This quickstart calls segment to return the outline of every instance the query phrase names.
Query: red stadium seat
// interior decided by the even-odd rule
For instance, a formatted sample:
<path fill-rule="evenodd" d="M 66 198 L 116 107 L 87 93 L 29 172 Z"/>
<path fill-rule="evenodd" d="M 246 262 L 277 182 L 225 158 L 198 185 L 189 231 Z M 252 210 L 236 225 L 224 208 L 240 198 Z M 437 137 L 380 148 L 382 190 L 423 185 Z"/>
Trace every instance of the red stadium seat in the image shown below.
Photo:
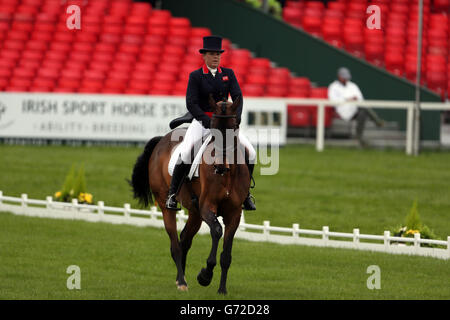
<path fill-rule="evenodd" d="M 0 78 L 4 78 L 2 79 L 9 78 L 11 76 L 12 72 L 10 69 L 2 69 L 4 68 L 0 69 Z"/>
<path fill-rule="evenodd" d="M 128 88 L 137 90 L 144 91 L 148 92 L 151 86 L 151 82 L 149 78 L 149 80 L 133 78 L 129 81 L 129 85 Z"/>
<path fill-rule="evenodd" d="M 250 84 L 244 84 L 242 88 L 243 94 L 245 96 L 262 96 L 264 93 L 264 88 L 262 85 L 256 84 L 252 84 L 248 83 Z"/>
<path fill-rule="evenodd" d="M 24 86 L 20 86 L 8 85 L 10 86 L 6 86 L 4 90 L 8 92 L 26 92 L 28 91 L 28 87 Z"/>
<path fill-rule="evenodd" d="M 211 35 L 211 32 L 209 28 L 195 27 L 191 29 L 191 37 L 198 37 L 203 38 L 203 37 Z"/>
<path fill-rule="evenodd" d="M 290 88 L 303 89 L 307 89 L 309 92 L 311 85 L 311 83 L 309 79 L 305 77 L 293 77 L 290 82 Z"/>
<path fill-rule="evenodd" d="M 30 79 L 34 78 L 35 74 L 35 70 L 26 68 L 22 68 L 18 67 L 15 70 L 14 68 L 13 75 L 14 77 L 26 79 Z"/>
<path fill-rule="evenodd" d="M 301 9 L 292 7 L 284 7 L 282 15 L 283 15 L 283 19 L 290 24 L 296 26 L 296 27 L 300 27 L 301 25 L 302 14 Z"/>
<path fill-rule="evenodd" d="M 150 3 L 140 2 L 133 2 L 131 6 L 131 10 L 130 11 L 131 15 L 141 15 L 147 17 L 149 17 L 150 16 L 152 12 L 152 8 Z"/>
<path fill-rule="evenodd" d="M 290 88 L 287 94 L 287 97 L 294 98 L 308 98 L 310 94 L 310 89 L 303 88 Z"/>
<path fill-rule="evenodd" d="M 154 35 L 149 33 L 145 35 L 143 41 L 144 44 L 155 45 L 162 45 L 164 44 L 166 39 L 161 35 Z"/>
<path fill-rule="evenodd" d="M 265 86 L 267 82 L 267 78 L 265 75 L 259 74 L 248 74 L 246 77 L 246 82 L 249 84 L 253 84 L 258 85 Z"/>
<path fill-rule="evenodd" d="M 265 96 L 276 97 L 285 97 L 288 93 L 288 88 L 287 88 L 283 86 L 267 86 L 266 93 L 265 91 Z"/>
<path fill-rule="evenodd" d="M 145 95 L 147 94 L 149 90 L 134 88 L 128 88 L 124 90 L 125 95 L 126 94 L 135 95 Z"/>
<path fill-rule="evenodd" d="M 311 118 L 311 111 L 309 107 L 302 106 L 288 105 L 287 109 L 288 117 L 288 125 L 292 127 L 309 127 L 312 125 Z"/>

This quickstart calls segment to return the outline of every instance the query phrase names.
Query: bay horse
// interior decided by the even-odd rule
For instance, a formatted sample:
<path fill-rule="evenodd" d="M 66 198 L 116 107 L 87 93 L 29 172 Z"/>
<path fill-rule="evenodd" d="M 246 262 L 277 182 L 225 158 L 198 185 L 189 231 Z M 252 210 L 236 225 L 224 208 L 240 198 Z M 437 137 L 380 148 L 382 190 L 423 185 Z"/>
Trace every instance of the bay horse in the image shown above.
<path fill-rule="evenodd" d="M 211 121 L 211 131 L 216 130 L 222 134 L 223 147 L 228 146 L 232 143 L 234 158 L 232 162 L 227 158 L 223 149 L 219 152 L 220 148 L 219 143 L 216 139 L 209 143 L 202 156 L 202 160 L 199 166 L 199 178 L 185 179 L 177 195 L 178 202 L 188 210 L 188 219 L 178 239 L 176 220 L 176 211 L 167 209 L 165 205 L 171 178 L 168 172 L 168 166 L 172 151 L 179 142 L 174 136 L 184 136 L 186 129 L 182 128 L 174 129 L 163 137 L 154 137 L 146 145 L 144 151 L 137 159 L 133 170 L 131 182 L 135 198 L 146 208 L 152 200 L 152 194 L 162 211 L 165 229 L 170 239 L 170 250 L 177 269 L 176 284 L 179 290 L 186 291 L 188 287 L 185 277 L 186 258 L 194 237 L 204 220 L 209 227 L 212 240 L 211 250 L 206 262 L 206 267 L 201 269 L 197 277 L 199 284 L 203 286 L 209 286 L 213 277 L 213 270 L 216 264 L 217 251 L 220 238 L 224 235 L 223 250 L 220 256 L 221 276 L 218 293 L 226 294 L 227 273 L 231 263 L 231 255 L 233 239 L 240 222 L 242 207 L 250 186 L 250 174 L 246 162 L 248 158 L 246 151 L 239 147 L 238 135 L 227 141 L 226 130 L 238 130 L 236 111 L 240 99 L 236 99 L 233 103 L 227 101 L 217 105 L 211 95 L 208 102 L 213 109 Z M 225 227 L 224 234 L 221 225 L 218 221 L 217 216 L 222 216 Z M 207 153 L 214 156 L 213 161 L 206 158 Z"/>

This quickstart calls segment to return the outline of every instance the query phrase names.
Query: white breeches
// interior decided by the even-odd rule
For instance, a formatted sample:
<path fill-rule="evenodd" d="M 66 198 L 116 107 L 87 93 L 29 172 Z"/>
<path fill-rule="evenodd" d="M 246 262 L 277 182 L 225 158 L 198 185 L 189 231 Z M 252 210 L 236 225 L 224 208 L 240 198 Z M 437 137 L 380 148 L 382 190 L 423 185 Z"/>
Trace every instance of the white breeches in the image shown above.
<path fill-rule="evenodd" d="M 210 129 L 204 128 L 200 122 L 195 119 L 193 119 L 186 132 L 183 140 L 180 147 L 181 149 L 181 160 L 186 164 L 191 162 L 191 150 L 195 147 L 195 152 L 200 149 L 203 139 L 211 133 Z M 256 152 L 254 148 L 248 139 L 243 135 L 242 131 L 239 131 L 239 140 L 242 145 L 248 150 L 249 154 L 249 162 L 254 164 L 256 157 Z"/>

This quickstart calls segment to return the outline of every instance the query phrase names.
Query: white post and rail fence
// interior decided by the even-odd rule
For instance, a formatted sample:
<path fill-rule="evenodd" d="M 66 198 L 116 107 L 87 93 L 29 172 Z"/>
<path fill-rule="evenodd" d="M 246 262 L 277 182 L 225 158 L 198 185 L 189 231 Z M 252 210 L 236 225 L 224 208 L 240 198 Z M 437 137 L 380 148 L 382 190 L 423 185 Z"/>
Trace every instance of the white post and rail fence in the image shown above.
<path fill-rule="evenodd" d="M 245 223 L 243 213 L 241 222 L 235 237 L 241 239 L 258 242 L 269 242 L 282 244 L 354 249 L 359 250 L 384 252 L 394 254 L 402 254 L 433 257 L 443 259 L 450 259 L 450 235 L 446 240 L 422 239 L 417 232 L 413 238 L 391 236 L 390 231 L 385 231 L 383 235 L 376 235 L 362 234 L 359 229 L 354 228 L 352 233 L 347 233 L 330 231 L 328 225 L 319 230 L 301 229 L 299 224 L 293 224 L 291 228 L 271 226 L 269 221 L 264 221 L 263 225 Z M 76 220 L 117 224 L 124 224 L 145 227 L 150 227 L 164 228 L 162 214 L 154 206 L 149 210 L 133 209 L 128 203 L 121 207 L 113 207 L 105 206 L 104 202 L 100 201 L 95 205 L 79 204 L 75 198 L 71 203 L 53 201 L 52 197 L 48 197 L 44 200 L 29 199 L 25 193 L 20 197 L 5 196 L 0 190 L 0 212 L 10 212 L 17 215 L 48 218 Z M 177 229 L 182 230 L 188 217 L 182 209 L 177 215 Z M 210 234 L 208 226 L 204 222 L 198 233 L 203 234 Z M 424 247 L 423 244 L 433 245 L 441 247 Z"/>
<path fill-rule="evenodd" d="M 413 155 L 414 151 L 414 113 L 416 106 L 414 101 L 393 101 L 373 100 L 357 101 L 354 103 L 360 107 L 366 107 L 382 109 L 399 109 L 406 110 L 406 149 L 405 151 L 407 155 Z M 325 106 L 337 106 L 344 103 L 342 102 L 337 102 L 325 99 L 307 99 L 287 98 L 282 100 L 284 100 L 286 104 L 309 106 L 313 105 L 317 107 L 316 145 L 316 150 L 320 152 L 324 150 L 325 142 Z M 450 111 L 450 103 L 425 102 L 421 102 L 420 107 L 420 111 Z"/>

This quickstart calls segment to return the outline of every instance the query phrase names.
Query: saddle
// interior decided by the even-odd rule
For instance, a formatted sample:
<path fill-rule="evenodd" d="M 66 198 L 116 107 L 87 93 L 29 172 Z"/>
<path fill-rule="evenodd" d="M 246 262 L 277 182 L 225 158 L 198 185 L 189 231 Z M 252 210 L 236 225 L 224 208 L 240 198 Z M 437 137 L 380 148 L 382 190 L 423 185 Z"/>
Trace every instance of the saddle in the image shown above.
<path fill-rule="evenodd" d="M 199 177 L 199 166 L 202 160 L 202 157 L 205 150 L 207 146 L 212 139 L 212 135 L 208 135 L 204 141 L 203 141 L 202 145 L 195 156 L 193 161 L 190 167 L 187 177 L 190 181 L 191 180 L 195 177 Z M 180 149 L 181 143 L 174 148 L 168 164 L 168 171 L 170 176 L 172 176 L 173 172 L 181 151 Z"/>
<path fill-rule="evenodd" d="M 191 123 L 194 118 L 192 114 L 188 111 L 186 114 L 180 117 L 173 120 L 169 123 L 170 129 L 173 129 L 184 123 Z"/>

